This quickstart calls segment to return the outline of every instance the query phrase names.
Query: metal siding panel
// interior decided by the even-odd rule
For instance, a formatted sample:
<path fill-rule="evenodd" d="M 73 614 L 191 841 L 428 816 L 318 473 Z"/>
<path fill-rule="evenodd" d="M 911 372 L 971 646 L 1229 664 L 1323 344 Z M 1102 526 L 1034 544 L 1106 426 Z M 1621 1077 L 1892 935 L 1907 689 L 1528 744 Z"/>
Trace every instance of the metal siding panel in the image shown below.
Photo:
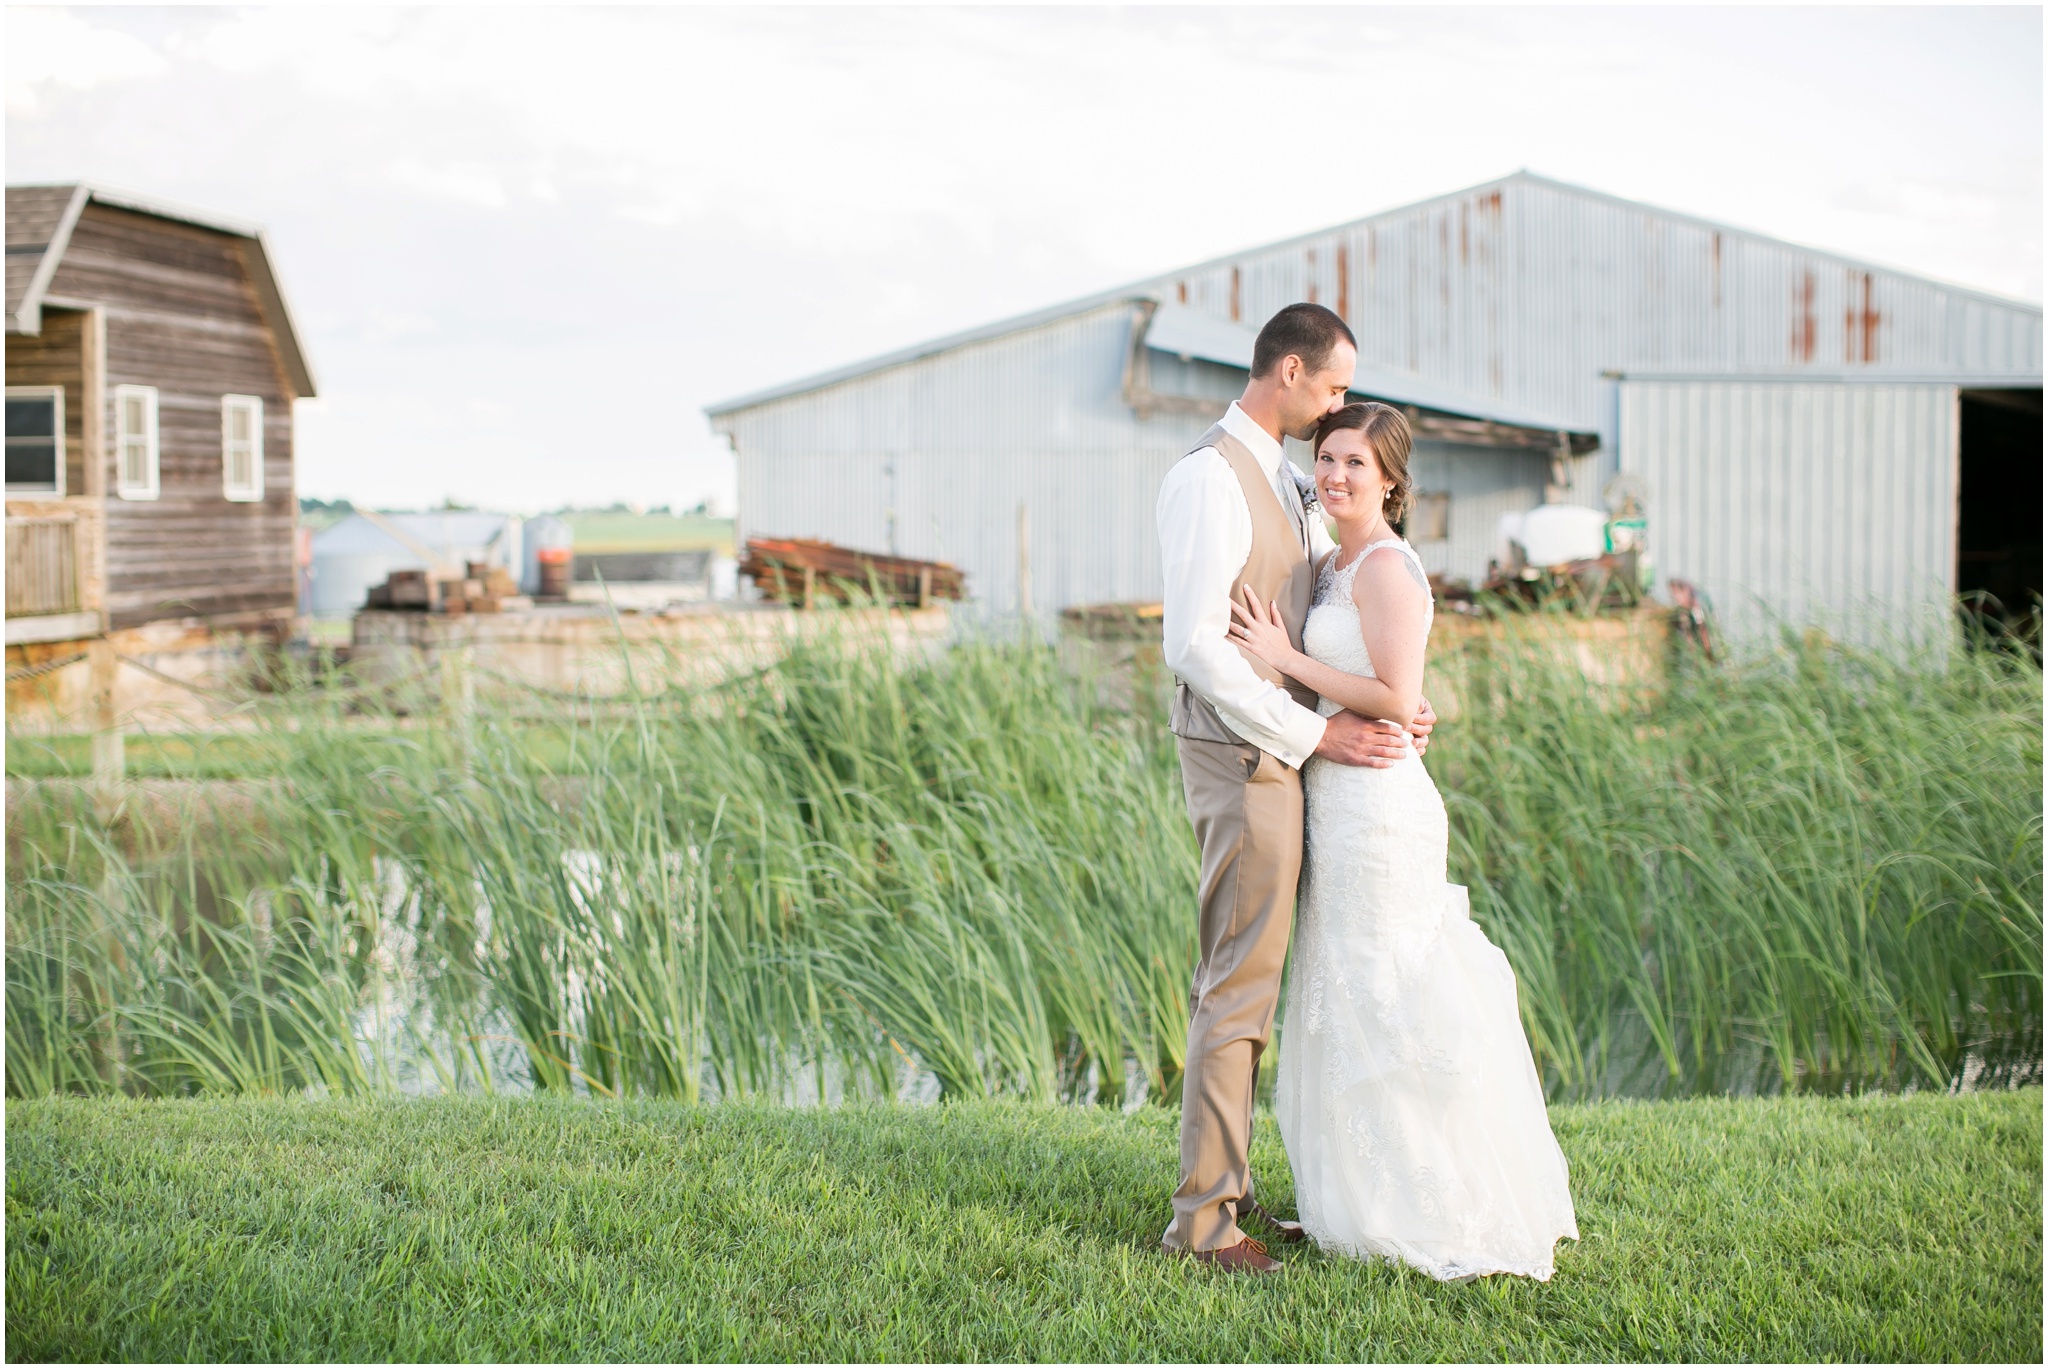
<path fill-rule="evenodd" d="M 1771 396 L 1753 392 L 1724 394 L 1723 402 L 1742 416 L 1741 434 L 1752 486 L 1747 546 L 1739 563 L 1760 568 L 1760 593 L 1768 600 L 1789 604 L 1798 604 L 1804 598 L 1796 592 L 1786 558 L 1768 556 L 1767 547 L 1789 545 L 1793 502 L 1790 491 L 1794 475 L 1770 418 Z"/>
<path fill-rule="evenodd" d="M 1891 527 L 1895 547 L 1889 556 L 1878 551 L 1875 540 L 1872 547 L 1870 596 L 1874 604 L 1905 603 L 1908 583 L 1921 555 L 1916 516 L 1904 488 L 1912 474 L 1901 452 L 1902 424 L 1914 418 L 1913 396 L 1887 389 L 1872 396 L 1873 403 L 1865 421 L 1872 427 L 1872 442 L 1885 450 L 1871 483 L 1877 499 L 1872 532 Z"/>
<path fill-rule="evenodd" d="M 1843 515 L 1845 497 L 1840 470 L 1823 436 L 1826 414 L 1817 406 L 1818 395 L 1800 388 L 1785 388 L 1782 397 L 1786 460 L 1810 466 L 1816 472 L 1817 498 L 1803 509 L 1797 523 L 1799 541 L 1785 549 L 1794 573 L 1799 577 L 1806 613 L 1809 619 L 1822 607 L 1817 587 L 1827 579 L 1837 554 L 1837 536 Z"/>
<path fill-rule="evenodd" d="M 1953 583 L 1954 387 L 1938 384 L 1812 384 L 1760 381 L 1630 381 L 1621 394 L 1622 467 L 1645 476 L 1651 487 L 1650 544 L 1661 578 L 1691 579 L 1709 594 L 1731 636 L 1756 640 L 1774 619 L 1796 627 L 1814 623 L 1864 644 L 1926 639 Z"/>
<path fill-rule="evenodd" d="M 1163 415 L 1141 422 L 1121 399 L 1121 368 L 1132 311 L 1118 304 L 728 415 L 738 459 L 741 535 L 819 536 L 865 549 L 886 550 L 892 496 L 897 548 L 902 554 L 952 561 L 966 571 L 970 593 L 987 611 L 1010 612 L 1017 597 L 1016 505 L 1030 503 L 1034 600 L 1040 612 L 1088 602 L 1157 599 L 1162 591 L 1153 513 L 1159 481 L 1212 419 L 1196 415 Z"/>
<path fill-rule="evenodd" d="M 1430 441 L 1417 443 L 1410 471 L 1416 490 L 1449 494 L 1449 532 L 1446 541 L 1419 543 L 1417 550 L 1428 572 L 1449 575 L 1475 585 L 1481 583 L 1494 556 L 1498 520 L 1504 513 L 1525 511 L 1541 503 L 1547 470 L 1547 458 L 1516 451 Z"/>
<path fill-rule="evenodd" d="M 1824 611 L 1833 606 L 1849 589 L 1845 581 L 1849 560 L 1847 545 L 1855 520 L 1856 486 L 1829 401 L 1836 396 L 1834 388 L 1819 391 L 1799 386 L 1788 392 L 1807 417 L 1802 432 L 1795 430 L 1796 449 L 1827 465 L 1831 501 L 1811 512 L 1825 538 L 1825 555 L 1809 574 Z"/>

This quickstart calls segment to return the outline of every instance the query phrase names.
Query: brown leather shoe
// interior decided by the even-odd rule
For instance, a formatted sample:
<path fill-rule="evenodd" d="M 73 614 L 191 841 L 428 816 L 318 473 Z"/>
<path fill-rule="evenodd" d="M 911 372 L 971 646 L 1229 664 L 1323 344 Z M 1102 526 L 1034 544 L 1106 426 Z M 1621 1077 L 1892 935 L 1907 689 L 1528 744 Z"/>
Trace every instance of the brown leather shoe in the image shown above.
<path fill-rule="evenodd" d="M 1288 1243 L 1296 1243 L 1306 1240 L 1306 1232 L 1301 1223 L 1278 1218 L 1269 1212 L 1252 1197 L 1247 1196 L 1236 1205 L 1239 1217 L 1248 1215 L 1257 1218 L 1275 1231 L 1279 1240 Z"/>
<path fill-rule="evenodd" d="M 1266 1246 L 1258 1240 L 1247 1237 L 1236 1245 L 1216 1250 L 1190 1252 L 1196 1261 L 1240 1273 L 1268 1274 L 1280 1271 L 1284 1266 L 1268 1256 Z"/>

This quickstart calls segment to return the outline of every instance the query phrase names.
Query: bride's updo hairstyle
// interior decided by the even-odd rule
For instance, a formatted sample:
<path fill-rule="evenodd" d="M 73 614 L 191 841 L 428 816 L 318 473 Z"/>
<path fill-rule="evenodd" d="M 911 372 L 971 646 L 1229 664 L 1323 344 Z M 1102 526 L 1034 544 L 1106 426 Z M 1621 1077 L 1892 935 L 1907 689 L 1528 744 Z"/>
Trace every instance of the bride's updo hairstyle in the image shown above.
<path fill-rule="evenodd" d="M 1318 423 L 1313 446 L 1318 455 L 1326 437 L 1337 430 L 1360 430 L 1371 449 L 1383 476 L 1393 485 L 1383 501 L 1383 514 L 1390 524 L 1400 524 L 1412 503 L 1412 482 L 1409 465 L 1413 442 L 1412 430 L 1405 416 L 1392 406 L 1372 401 L 1353 402 L 1327 415 Z"/>

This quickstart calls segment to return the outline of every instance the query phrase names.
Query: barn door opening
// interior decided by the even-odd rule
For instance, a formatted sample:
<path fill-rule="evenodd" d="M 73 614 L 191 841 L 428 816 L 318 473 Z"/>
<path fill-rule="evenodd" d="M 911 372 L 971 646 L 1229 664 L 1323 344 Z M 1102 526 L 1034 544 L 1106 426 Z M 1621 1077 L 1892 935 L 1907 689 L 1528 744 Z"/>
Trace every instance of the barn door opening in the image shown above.
<path fill-rule="evenodd" d="M 1968 610 L 1988 627 L 2038 640 L 2043 577 L 2043 498 L 2042 389 L 1965 389 L 1961 394 L 1956 587 Z"/>

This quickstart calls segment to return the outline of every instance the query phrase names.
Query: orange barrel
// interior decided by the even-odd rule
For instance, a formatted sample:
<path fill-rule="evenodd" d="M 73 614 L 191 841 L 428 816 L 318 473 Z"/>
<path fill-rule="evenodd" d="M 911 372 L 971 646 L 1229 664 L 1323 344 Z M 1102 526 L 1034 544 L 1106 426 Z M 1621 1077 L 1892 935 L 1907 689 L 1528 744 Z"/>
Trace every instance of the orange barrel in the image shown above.
<path fill-rule="evenodd" d="M 573 563 L 573 550 L 568 547 L 542 547 L 536 553 L 539 576 L 539 597 L 547 599 L 565 599 L 568 595 Z"/>

